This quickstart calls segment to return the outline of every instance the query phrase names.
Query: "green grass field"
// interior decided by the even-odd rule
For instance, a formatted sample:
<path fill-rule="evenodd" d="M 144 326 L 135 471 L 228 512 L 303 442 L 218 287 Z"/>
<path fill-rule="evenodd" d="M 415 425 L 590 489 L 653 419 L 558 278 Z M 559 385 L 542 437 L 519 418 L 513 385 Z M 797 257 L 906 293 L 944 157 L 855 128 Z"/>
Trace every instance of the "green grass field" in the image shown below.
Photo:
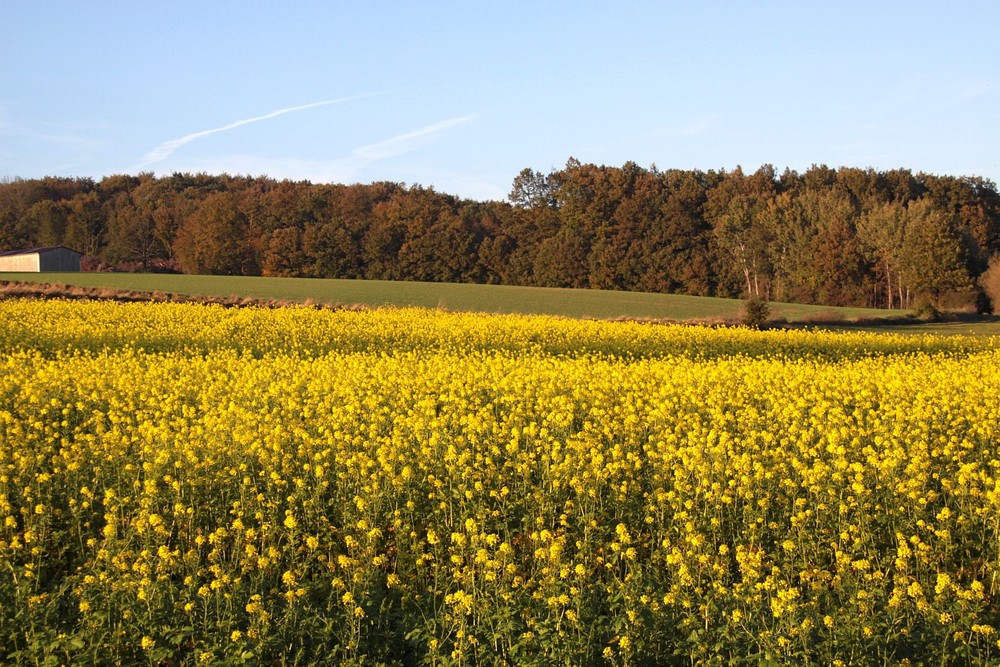
<path fill-rule="evenodd" d="M 443 308 L 447 310 L 498 313 L 545 314 L 577 318 L 612 319 L 616 318 L 695 319 L 740 319 L 743 308 L 742 300 L 652 293 L 469 284 L 319 279 L 108 273 L 6 273 L 1 278 L 14 281 L 54 283 L 79 286 L 218 297 L 237 296 L 303 302 L 307 300 L 325 304 Z M 783 317 L 791 321 L 899 317 L 900 311 L 775 303 L 770 305 L 772 317 Z"/>
<path fill-rule="evenodd" d="M 541 314 L 577 318 L 609 319 L 738 320 L 742 317 L 744 304 L 742 300 L 680 295 L 599 290 L 398 281 L 152 274 L 103 273 L 2 273 L 0 280 L 61 284 L 86 287 L 224 298 L 233 296 L 351 306 L 355 305 L 440 308 L 445 310 L 496 313 Z M 860 308 L 849 308 L 787 303 L 770 303 L 771 318 L 784 318 L 790 323 L 836 329 L 890 329 L 900 333 L 1000 335 L 1000 318 L 964 318 L 958 321 L 938 323 L 897 323 L 907 311 Z"/>

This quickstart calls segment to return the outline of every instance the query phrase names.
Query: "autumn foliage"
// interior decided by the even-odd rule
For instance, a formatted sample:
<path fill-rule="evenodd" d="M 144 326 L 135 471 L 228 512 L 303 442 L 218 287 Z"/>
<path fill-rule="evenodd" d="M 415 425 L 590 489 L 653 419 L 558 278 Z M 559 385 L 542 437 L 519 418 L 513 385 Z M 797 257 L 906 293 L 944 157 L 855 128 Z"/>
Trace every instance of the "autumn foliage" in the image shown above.
<path fill-rule="evenodd" d="M 924 301 L 947 307 L 974 304 L 988 257 L 1000 250 L 1000 201 L 994 184 L 984 179 L 816 166 L 803 173 L 763 167 L 754 173 L 644 169 L 632 162 L 616 168 L 571 161 L 546 175 L 526 168 L 515 177 L 508 202 L 463 200 L 425 187 L 383 182 L 361 185 L 317 184 L 225 175 L 113 176 L 100 180 L 51 178 L 0 182 L 0 249 L 65 244 L 88 254 L 90 267 L 109 269 L 224 274 L 492 283 L 663 292 L 844 305 L 910 308 Z"/>

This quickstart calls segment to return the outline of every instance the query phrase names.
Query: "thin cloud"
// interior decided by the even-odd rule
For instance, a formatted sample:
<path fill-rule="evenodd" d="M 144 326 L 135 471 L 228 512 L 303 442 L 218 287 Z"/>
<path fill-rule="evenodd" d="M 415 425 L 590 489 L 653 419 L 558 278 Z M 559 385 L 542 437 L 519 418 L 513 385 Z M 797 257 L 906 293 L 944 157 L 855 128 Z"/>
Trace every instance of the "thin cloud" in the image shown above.
<path fill-rule="evenodd" d="M 69 148 L 86 149 L 93 149 L 103 145 L 100 141 L 81 135 L 64 132 L 65 127 L 48 124 L 34 124 L 30 126 L 17 125 L 10 121 L 5 109 L 0 106 L 0 134 L 22 139 L 64 146 Z M 45 131 L 37 128 L 48 128 L 56 131 Z M 71 130 L 78 128 L 67 128 Z"/>
<path fill-rule="evenodd" d="M 423 146 L 423 141 L 440 134 L 447 130 L 476 119 L 478 113 L 440 121 L 410 132 L 356 148 L 344 157 L 328 160 L 310 160 L 295 158 L 273 158 L 249 155 L 225 155 L 204 159 L 196 159 L 188 165 L 188 169 L 209 173 L 252 174 L 299 180 L 309 180 L 315 183 L 324 182 L 348 182 L 373 163 L 399 156 Z"/>
<path fill-rule="evenodd" d="M 164 142 L 147 153 L 140 164 L 139 168 L 161 161 L 169 156 L 182 146 L 201 138 L 290 113 L 339 103 L 365 97 L 361 95 L 357 95 L 280 109 L 263 115 L 241 120 L 216 128 L 189 134 L 182 137 Z"/>
<path fill-rule="evenodd" d="M 412 149 L 419 139 L 429 136 L 468 122 L 476 118 L 477 114 L 470 114 L 464 116 L 448 119 L 432 124 L 411 132 L 395 136 L 379 142 L 358 147 L 351 152 L 354 157 L 359 158 L 367 163 L 400 155 Z"/>
<path fill-rule="evenodd" d="M 971 85 L 962 90 L 959 94 L 959 101 L 967 101 L 978 98 L 991 93 L 998 87 L 994 82 L 982 82 L 980 83 Z"/>
<path fill-rule="evenodd" d="M 674 126 L 668 130 L 668 135 L 677 138 L 695 137 L 704 134 L 717 126 L 717 118 L 713 115 L 707 115 L 698 117 L 685 124 Z"/>

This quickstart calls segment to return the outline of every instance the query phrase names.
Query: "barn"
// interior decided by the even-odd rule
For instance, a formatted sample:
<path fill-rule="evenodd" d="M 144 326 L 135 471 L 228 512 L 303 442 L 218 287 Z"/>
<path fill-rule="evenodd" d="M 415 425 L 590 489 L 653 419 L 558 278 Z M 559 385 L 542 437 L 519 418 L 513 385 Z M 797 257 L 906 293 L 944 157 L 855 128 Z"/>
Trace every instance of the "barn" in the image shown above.
<path fill-rule="evenodd" d="M 24 250 L 13 250 L 0 253 L 0 272 L 80 272 L 82 253 L 63 246 L 50 246 Z"/>

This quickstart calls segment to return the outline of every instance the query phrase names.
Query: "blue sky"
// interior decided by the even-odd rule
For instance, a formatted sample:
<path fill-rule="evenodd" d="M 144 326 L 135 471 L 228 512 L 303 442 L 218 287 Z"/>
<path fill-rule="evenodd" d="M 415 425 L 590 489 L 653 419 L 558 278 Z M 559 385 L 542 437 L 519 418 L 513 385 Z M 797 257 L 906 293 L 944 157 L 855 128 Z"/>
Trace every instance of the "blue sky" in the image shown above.
<path fill-rule="evenodd" d="M 504 199 L 516 174 L 525 166 L 545 172 L 573 158 L 617 166 L 631 159 L 644 167 L 754 170 L 763 163 L 805 171 L 812 163 L 1000 178 L 1000 2 L 977 2 L 429 2 L 64 2 L 0 0 L 0 177 L 101 176 L 117 173 L 227 172 L 326 182 L 403 181 L 474 199 Z"/>

